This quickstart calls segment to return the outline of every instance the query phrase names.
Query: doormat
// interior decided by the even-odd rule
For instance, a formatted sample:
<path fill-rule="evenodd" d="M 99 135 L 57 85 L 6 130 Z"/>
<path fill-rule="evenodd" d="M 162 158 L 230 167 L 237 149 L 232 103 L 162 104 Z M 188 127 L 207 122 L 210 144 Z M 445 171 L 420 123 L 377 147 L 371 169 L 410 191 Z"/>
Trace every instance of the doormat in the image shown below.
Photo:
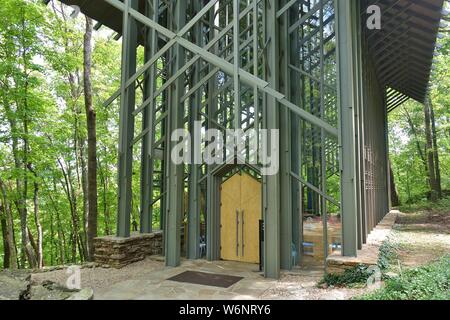
<path fill-rule="evenodd" d="M 243 277 L 239 277 L 226 275 L 206 273 L 203 272 L 187 271 L 182 273 L 168 279 L 167 280 L 179 282 L 195 284 L 215 287 L 228 288 L 243 279 Z"/>

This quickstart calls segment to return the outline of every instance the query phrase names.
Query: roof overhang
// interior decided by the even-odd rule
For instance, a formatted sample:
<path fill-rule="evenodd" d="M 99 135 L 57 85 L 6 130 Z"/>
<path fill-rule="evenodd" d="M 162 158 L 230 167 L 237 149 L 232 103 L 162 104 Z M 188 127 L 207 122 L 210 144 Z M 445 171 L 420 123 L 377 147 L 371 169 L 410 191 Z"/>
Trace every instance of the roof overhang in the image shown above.
<path fill-rule="evenodd" d="M 114 7 L 109 4 L 103 0 L 58 0 L 67 5 L 74 6 L 78 6 L 83 14 L 97 21 L 98 23 L 97 27 L 103 25 L 110 28 L 116 32 L 120 35 L 122 34 L 122 27 L 123 29 L 122 21 L 123 15 L 121 11 Z M 139 0 L 139 12 L 144 13 L 145 11 L 145 0 Z M 142 45 L 143 40 L 143 36 L 141 33 L 139 36 L 139 41 Z M 122 2 L 124 0 L 118 0 Z M 142 26 L 140 23 L 137 24 Z"/>
<path fill-rule="evenodd" d="M 443 8 L 444 0 L 361 0 L 365 2 L 363 15 L 367 14 L 364 9 L 371 5 L 377 5 L 381 8 L 382 18 L 382 30 L 370 30 L 366 32 L 369 48 L 369 53 L 372 57 L 376 68 L 376 72 L 381 85 L 420 102 L 424 102 L 428 89 L 437 37 Z M 59 0 L 64 4 L 78 6 L 82 13 L 121 34 L 122 30 L 122 15 L 120 11 L 103 0 Z M 139 11 L 144 13 L 145 0 L 139 0 Z"/>
<path fill-rule="evenodd" d="M 433 60 L 442 13 L 444 0 L 366 0 L 366 8 L 371 5 L 377 5 L 381 8 L 382 20 L 382 30 L 370 30 L 365 33 L 368 41 L 369 52 L 374 62 L 378 79 L 383 87 L 389 88 L 389 92 L 396 92 L 397 98 L 390 98 L 394 105 L 387 107 L 391 108 L 408 97 L 423 103 L 427 95 Z"/>

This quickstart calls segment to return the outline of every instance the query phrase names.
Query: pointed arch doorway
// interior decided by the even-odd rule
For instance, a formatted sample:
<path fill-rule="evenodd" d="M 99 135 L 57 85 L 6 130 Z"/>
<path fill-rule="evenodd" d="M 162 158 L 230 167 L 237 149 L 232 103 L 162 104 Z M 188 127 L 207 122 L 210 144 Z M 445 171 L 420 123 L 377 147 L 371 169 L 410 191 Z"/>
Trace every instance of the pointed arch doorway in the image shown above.
<path fill-rule="evenodd" d="M 260 262 L 259 222 L 262 218 L 262 186 L 260 181 L 255 177 L 244 171 L 240 170 L 223 181 L 220 187 L 220 256 L 221 260 L 236 261 L 255 264 Z"/>

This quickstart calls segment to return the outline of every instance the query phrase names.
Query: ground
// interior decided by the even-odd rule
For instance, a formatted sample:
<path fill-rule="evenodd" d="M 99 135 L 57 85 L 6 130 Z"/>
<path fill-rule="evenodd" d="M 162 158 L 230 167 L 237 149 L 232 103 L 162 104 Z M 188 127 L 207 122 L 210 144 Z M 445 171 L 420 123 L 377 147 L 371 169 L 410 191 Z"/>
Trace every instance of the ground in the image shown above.
<path fill-rule="evenodd" d="M 299 268 L 290 272 L 285 272 L 279 281 L 264 279 L 256 266 L 247 264 L 222 261 L 213 263 L 205 261 L 192 261 L 184 260 L 181 266 L 176 268 L 166 268 L 161 260 L 150 257 L 143 261 L 135 263 L 119 270 L 108 268 L 89 267 L 81 270 L 81 281 L 82 287 L 91 287 L 94 291 L 94 299 L 254 299 L 330 300 L 341 300 L 350 299 L 367 292 L 368 288 L 319 288 L 318 283 L 323 278 L 323 272 L 321 268 Z M 390 241 L 397 250 L 398 256 L 389 269 L 395 273 L 400 268 L 406 268 L 420 266 L 436 260 L 445 254 L 450 253 L 450 211 L 427 209 L 411 213 L 401 213 L 398 217 L 392 233 L 389 237 Z M 191 270 L 239 276 L 245 278 L 227 289 L 174 282 L 166 280 L 186 270 Z M 47 279 L 64 285 L 70 275 L 64 269 L 54 271 L 34 274 L 31 279 L 38 284 Z"/>
<path fill-rule="evenodd" d="M 440 258 L 444 255 L 450 253 L 450 211 L 442 210 L 435 210 L 430 208 L 410 213 L 401 213 L 398 218 L 392 236 L 392 240 L 398 247 L 399 260 L 404 267 L 416 267 L 421 266 Z"/>

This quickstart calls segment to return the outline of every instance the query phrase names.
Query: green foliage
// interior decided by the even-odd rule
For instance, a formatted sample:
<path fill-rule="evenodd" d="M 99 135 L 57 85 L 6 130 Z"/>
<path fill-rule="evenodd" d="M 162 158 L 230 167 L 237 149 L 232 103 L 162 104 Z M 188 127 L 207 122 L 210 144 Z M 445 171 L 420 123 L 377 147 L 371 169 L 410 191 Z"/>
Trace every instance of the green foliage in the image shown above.
<path fill-rule="evenodd" d="M 338 274 L 330 273 L 325 275 L 323 279 L 319 283 L 319 285 L 327 284 L 328 286 L 341 287 L 350 287 L 358 285 L 364 285 L 367 281 L 369 277 L 374 273 L 368 270 L 369 268 L 364 265 L 359 265 L 353 268 L 345 270 L 343 274 Z"/>
<path fill-rule="evenodd" d="M 398 191 L 402 204 L 413 204 L 426 201 L 430 190 L 427 178 L 427 170 L 423 160 L 420 155 L 419 147 L 426 158 L 425 147 L 425 134 L 423 105 L 411 100 L 389 114 L 390 157 Z M 437 56 L 434 60 L 434 70 L 431 76 L 430 95 L 435 115 L 437 143 L 440 160 L 443 190 L 450 190 L 450 99 L 450 47 L 450 33 L 445 31 L 443 38 L 438 40 L 440 47 L 436 51 Z"/>
<path fill-rule="evenodd" d="M 411 269 L 404 272 L 400 276 L 386 280 L 384 287 L 372 293 L 363 296 L 358 299 L 367 300 L 450 300 L 450 256 L 445 256 L 440 261 L 418 268 Z"/>
<path fill-rule="evenodd" d="M 354 267 L 346 270 L 341 274 L 330 273 L 325 275 L 323 279 L 319 282 L 319 286 L 325 284 L 329 286 L 340 287 L 347 287 L 362 286 L 366 284 L 368 279 L 374 274 L 375 270 L 368 267 L 368 266 L 360 264 L 360 265 Z M 379 258 L 377 264 L 378 267 L 383 271 L 388 269 L 391 263 L 397 259 L 397 249 L 395 245 L 389 240 L 384 241 L 380 248 Z"/>
<path fill-rule="evenodd" d="M 412 204 L 408 204 L 404 205 L 399 208 L 401 212 L 409 213 L 410 212 L 417 212 L 425 210 L 432 210 L 444 212 L 450 211 L 450 196 L 449 196 L 442 199 L 437 202 L 432 202 L 428 200 L 423 200 Z"/>
<path fill-rule="evenodd" d="M 397 250 L 397 246 L 391 241 L 388 239 L 384 241 L 380 247 L 379 251 L 379 255 L 377 264 L 380 269 L 383 270 L 387 270 L 392 263 L 397 260 L 398 256 Z"/>
<path fill-rule="evenodd" d="M 83 40 L 85 21 L 82 15 L 75 19 L 67 19 L 72 9 L 63 6 L 57 1 L 52 1 L 46 6 L 39 0 L 3 0 L 0 9 L 0 107 L 0 177 L 5 183 L 8 201 L 11 207 L 14 231 L 20 267 L 28 267 L 21 244 L 21 220 L 15 202 L 20 198 L 26 198 L 27 226 L 35 242 L 38 237 L 34 216 L 33 183 L 38 182 L 38 212 L 43 231 L 43 256 L 45 265 L 82 262 L 83 249 L 80 243 L 84 238 L 84 194 L 82 186 L 82 159 L 86 159 L 86 122 L 83 92 Z M 121 47 L 119 42 L 112 40 L 105 30 L 94 33 L 92 81 L 94 106 L 97 114 L 98 162 L 98 235 L 114 234 L 117 203 L 116 180 L 118 121 L 118 104 L 114 103 L 108 108 L 103 108 L 102 104 L 119 87 Z M 75 218 L 79 225 L 78 235 L 81 240 L 76 243 L 73 239 Z M 0 268 L 3 267 L 4 247 L 0 240 Z M 37 172 L 36 178 L 27 168 L 27 163 Z M 17 179 L 21 182 L 21 186 L 16 184 Z M 27 189 L 23 186 L 27 179 Z M 0 207 L 3 200 L 0 196 Z"/>

